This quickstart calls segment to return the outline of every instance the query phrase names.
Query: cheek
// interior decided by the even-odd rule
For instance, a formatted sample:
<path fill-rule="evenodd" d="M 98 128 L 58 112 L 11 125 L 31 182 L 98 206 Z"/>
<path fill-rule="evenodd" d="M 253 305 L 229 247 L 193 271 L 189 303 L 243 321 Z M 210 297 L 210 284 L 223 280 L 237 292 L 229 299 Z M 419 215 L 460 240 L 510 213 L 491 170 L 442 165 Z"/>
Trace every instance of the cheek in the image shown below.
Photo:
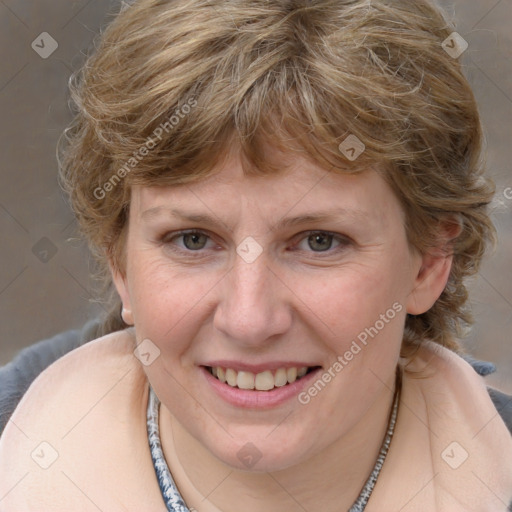
<path fill-rule="evenodd" d="M 131 274 L 130 293 L 138 341 L 147 338 L 155 341 L 162 351 L 168 351 L 177 354 L 185 350 L 187 343 L 187 331 L 196 332 L 201 321 L 199 317 L 208 315 L 208 294 L 222 276 L 212 272 L 178 269 L 160 257 L 143 255 L 134 255 L 130 266 Z"/>
<path fill-rule="evenodd" d="M 375 331 L 371 328 L 376 326 L 380 337 L 401 338 L 405 308 L 403 304 L 406 289 L 404 275 L 400 270 L 400 265 L 394 265 L 392 257 L 387 261 L 382 257 L 378 263 L 348 267 L 321 277 L 301 280 L 295 287 L 297 294 L 310 312 L 308 317 L 325 332 L 324 340 L 331 340 L 328 345 L 339 354 L 347 350 L 353 340 L 360 336 L 364 342 L 365 332 L 368 337 L 368 328 L 375 336 Z"/>
<path fill-rule="evenodd" d="M 361 255 L 361 262 L 351 263 L 339 268 L 305 272 L 298 278 L 297 274 L 285 271 L 281 277 L 292 291 L 289 300 L 293 302 L 292 307 L 298 311 L 299 323 L 305 323 L 313 332 L 313 337 L 320 339 L 336 354 L 343 354 L 360 335 L 372 338 L 367 330 L 382 324 L 381 315 L 391 318 L 385 313 L 391 310 L 393 320 L 385 323 L 385 328 L 379 330 L 379 339 L 400 339 L 405 313 L 400 314 L 392 304 L 403 304 L 407 286 L 405 269 L 408 265 L 407 252 L 398 243 L 391 250 L 381 250 L 374 254 Z M 132 252 L 129 263 L 130 281 L 130 293 L 138 341 L 147 338 L 155 341 L 162 352 L 166 352 L 170 358 L 174 359 L 184 354 L 199 330 L 212 322 L 218 302 L 222 300 L 214 288 L 223 280 L 224 271 L 191 266 L 187 268 L 174 265 L 160 255 L 141 250 Z"/>

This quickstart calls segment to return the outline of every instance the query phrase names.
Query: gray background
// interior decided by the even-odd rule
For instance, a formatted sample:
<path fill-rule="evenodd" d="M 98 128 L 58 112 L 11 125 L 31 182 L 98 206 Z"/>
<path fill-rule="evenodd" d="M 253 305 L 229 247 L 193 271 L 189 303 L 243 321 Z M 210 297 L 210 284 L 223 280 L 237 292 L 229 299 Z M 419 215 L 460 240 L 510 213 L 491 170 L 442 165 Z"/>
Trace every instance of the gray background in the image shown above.
<path fill-rule="evenodd" d="M 71 72 L 79 67 L 95 36 L 117 9 L 118 1 L 92 0 L 0 0 L 0 149 L 1 153 L 0 196 L 1 263 L 0 268 L 0 365 L 6 363 L 23 347 L 67 329 L 80 327 L 89 319 L 101 312 L 103 306 L 96 301 L 95 285 L 91 275 L 91 263 L 85 244 L 78 239 L 75 221 L 57 184 L 56 142 L 71 117 L 68 107 L 67 81 Z M 500 235 L 499 246 L 472 284 L 472 302 L 477 323 L 465 345 L 475 357 L 493 361 L 498 365 L 498 373 L 488 378 L 490 384 L 512 393 L 512 200 L 505 197 L 504 190 L 512 185 L 511 159 L 512 93 L 512 0 L 457 0 L 443 2 L 456 24 L 457 30 L 470 44 L 463 57 L 467 75 L 473 87 L 480 106 L 488 143 L 487 154 L 489 169 L 497 184 L 497 198 L 494 216 Z M 30 46 L 43 31 L 48 33 L 58 42 L 58 48 L 45 60 Z"/>

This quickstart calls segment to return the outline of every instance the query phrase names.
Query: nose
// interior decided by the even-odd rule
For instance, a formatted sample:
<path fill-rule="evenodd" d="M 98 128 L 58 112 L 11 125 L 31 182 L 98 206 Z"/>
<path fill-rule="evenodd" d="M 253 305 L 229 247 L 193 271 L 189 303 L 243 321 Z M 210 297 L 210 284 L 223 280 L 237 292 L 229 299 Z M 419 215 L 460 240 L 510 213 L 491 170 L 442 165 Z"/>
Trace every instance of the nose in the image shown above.
<path fill-rule="evenodd" d="M 226 338 L 238 344 L 248 347 L 257 348 L 276 341 L 277 336 L 285 334 L 290 328 L 292 319 L 290 296 L 290 291 L 277 271 L 269 266 L 267 261 L 263 254 L 256 261 L 248 263 L 241 258 L 237 257 L 233 267 L 218 286 L 219 299 L 214 316 L 214 327 L 223 333 Z"/>

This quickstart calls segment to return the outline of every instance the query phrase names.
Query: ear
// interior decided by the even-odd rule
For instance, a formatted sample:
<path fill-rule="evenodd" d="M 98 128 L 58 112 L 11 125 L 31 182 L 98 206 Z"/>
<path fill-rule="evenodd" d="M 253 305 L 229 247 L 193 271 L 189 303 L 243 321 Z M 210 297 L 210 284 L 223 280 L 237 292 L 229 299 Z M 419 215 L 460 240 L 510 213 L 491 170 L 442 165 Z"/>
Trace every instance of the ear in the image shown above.
<path fill-rule="evenodd" d="M 113 282 L 120 297 L 122 302 L 122 310 L 121 315 L 124 322 L 128 325 L 134 325 L 130 296 L 126 280 L 126 275 L 116 265 L 109 261 L 109 267 L 111 274 Z"/>
<path fill-rule="evenodd" d="M 451 249 L 452 242 L 459 236 L 462 230 L 462 222 L 458 219 L 451 219 L 443 222 L 440 228 L 439 237 L 440 243 L 435 247 L 431 248 L 426 254 L 418 256 L 419 260 L 418 270 L 415 277 L 414 286 L 408 297 L 406 304 L 406 312 L 413 315 L 419 315 L 426 312 L 433 306 L 440 296 L 445 288 L 449 278 L 453 260 L 453 255 Z"/>

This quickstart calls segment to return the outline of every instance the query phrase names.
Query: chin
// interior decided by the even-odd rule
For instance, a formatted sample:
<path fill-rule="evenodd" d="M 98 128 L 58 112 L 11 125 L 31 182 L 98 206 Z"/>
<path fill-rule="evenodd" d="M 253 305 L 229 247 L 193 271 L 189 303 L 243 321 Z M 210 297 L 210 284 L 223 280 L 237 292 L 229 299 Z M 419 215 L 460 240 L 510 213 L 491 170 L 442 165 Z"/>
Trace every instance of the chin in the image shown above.
<path fill-rule="evenodd" d="M 245 436 L 241 439 L 236 437 L 224 442 L 213 441 L 209 440 L 204 446 L 215 457 L 228 466 L 236 470 L 258 473 L 264 473 L 281 471 L 305 461 L 311 454 L 313 447 L 304 445 L 299 439 L 292 439 L 288 436 L 277 436 L 272 440 L 268 428 L 258 436 Z"/>

